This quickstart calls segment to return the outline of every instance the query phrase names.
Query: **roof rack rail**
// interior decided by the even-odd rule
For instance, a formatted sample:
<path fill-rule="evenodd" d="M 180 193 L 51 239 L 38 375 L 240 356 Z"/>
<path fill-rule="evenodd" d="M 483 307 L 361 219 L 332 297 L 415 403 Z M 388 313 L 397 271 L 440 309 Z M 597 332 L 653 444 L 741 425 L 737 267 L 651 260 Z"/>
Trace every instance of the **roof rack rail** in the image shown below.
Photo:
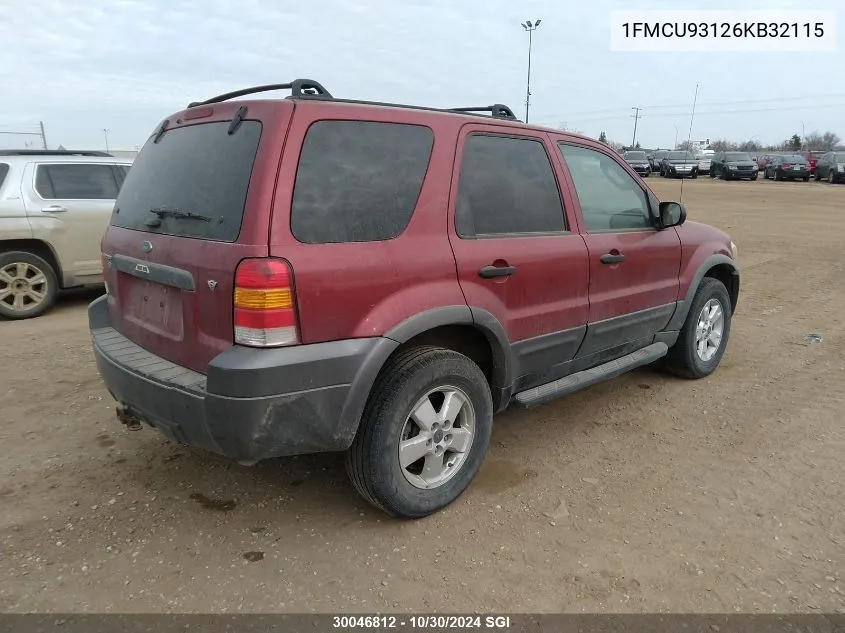
<path fill-rule="evenodd" d="M 448 111 L 468 113 L 472 113 L 489 112 L 493 118 L 497 118 L 513 120 L 517 120 L 517 119 L 512 110 L 506 105 L 497 103 L 489 106 L 477 107 L 462 107 L 449 109 Z"/>
<path fill-rule="evenodd" d="M 333 99 L 332 95 L 318 82 L 310 79 L 297 79 L 289 83 L 262 85 L 222 94 L 203 101 L 192 102 L 188 106 L 189 109 L 197 106 L 218 103 L 242 96 L 263 92 L 279 90 L 291 90 L 291 97 L 321 97 L 325 99 Z"/>
<path fill-rule="evenodd" d="M 71 155 L 78 156 L 101 157 L 114 157 L 109 153 L 101 151 L 87 150 L 31 150 L 27 149 L 19 150 L 14 149 L 12 150 L 0 150 L 0 156 L 67 156 Z"/>

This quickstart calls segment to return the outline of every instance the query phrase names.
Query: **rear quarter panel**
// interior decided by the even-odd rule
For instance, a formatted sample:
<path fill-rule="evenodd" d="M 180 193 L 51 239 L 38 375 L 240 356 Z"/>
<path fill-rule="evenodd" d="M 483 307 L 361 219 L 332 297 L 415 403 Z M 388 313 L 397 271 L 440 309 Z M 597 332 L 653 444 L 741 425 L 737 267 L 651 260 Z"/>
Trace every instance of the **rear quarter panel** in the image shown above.
<path fill-rule="evenodd" d="M 410 116 L 403 111 L 361 106 L 310 102 L 297 105 L 287 138 L 287 148 L 282 159 L 271 228 L 270 255 L 286 258 L 293 267 L 301 341 L 307 343 L 382 335 L 398 324 L 423 311 L 446 306 L 465 306 L 466 302 L 458 284 L 455 263 L 447 235 L 447 208 L 457 132 L 461 121 L 458 117 L 435 114 Z M 384 241 L 319 244 L 300 243 L 291 233 L 290 216 L 294 184 L 300 149 L 309 126 L 316 121 L 344 119 L 398 123 L 423 124 L 432 130 L 434 137 L 430 161 L 415 210 L 407 227 L 398 237 Z"/>
<path fill-rule="evenodd" d="M 21 191 L 21 181 L 23 173 L 23 164 L 10 164 L 8 171 L 0 184 L 0 240 L 23 239 L 31 239 L 33 235 L 31 226 L 27 216 Z"/>

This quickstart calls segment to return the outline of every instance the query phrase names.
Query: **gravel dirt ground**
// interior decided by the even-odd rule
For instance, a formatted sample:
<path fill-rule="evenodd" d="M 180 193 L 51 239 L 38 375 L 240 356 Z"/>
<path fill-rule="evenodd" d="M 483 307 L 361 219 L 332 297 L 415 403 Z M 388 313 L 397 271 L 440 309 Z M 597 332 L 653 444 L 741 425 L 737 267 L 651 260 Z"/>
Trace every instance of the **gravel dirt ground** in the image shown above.
<path fill-rule="evenodd" d="M 843 243 L 845 239 L 845 187 L 820 183 L 724 182 L 703 178 L 683 184 L 690 217 L 728 230 L 737 243 L 744 277 L 729 348 L 717 373 L 696 383 L 668 377 L 647 368 L 528 412 L 509 412 L 497 418 L 490 451 L 478 479 L 456 503 L 437 515 L 414 522 L 394 521 L 363 503 L 347 483 L 340 455 L 321 455 L 271 461 L 248 468 L 168 442 L 151 429 L 129 432 L 114 419 L 113 404 L 96 373 L 87 332 L 86 307 L 92 293 L 69 295 L 47 316 L 26 322 L 0 322 L 3 368 L 0 420 L 0 610 L 8 612 L 468 612 L 845 612 L 845 436 L 842 409 L 845 398 Z M 651 177 L 648 182 L 663 200 L 678 199 L 680 182 Z M 809 332 L 823 336 L 821 343 L 804 343 Z"/>

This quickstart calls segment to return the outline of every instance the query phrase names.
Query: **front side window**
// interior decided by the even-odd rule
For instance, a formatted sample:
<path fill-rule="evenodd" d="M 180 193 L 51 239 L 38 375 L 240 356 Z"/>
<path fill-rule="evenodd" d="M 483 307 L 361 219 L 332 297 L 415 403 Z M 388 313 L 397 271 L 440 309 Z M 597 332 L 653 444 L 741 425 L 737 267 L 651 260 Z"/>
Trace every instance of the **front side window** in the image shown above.
<path fill-rule="evenodd" d="M 544 145 L 540 140 L 476 134 L 468 136 L 464 144 L 455 210 L 455 225 L 457 234 L 463 238 L 498 235 L 543 234 L 566 231 L 566 227 L 558 186 Z"/>
<path fill-rule="evenodd" d="M 291 217 L 291 231 L 296 239 L 307 244 L 380 241 L 395 238 L 406 228 L 415 209 L 429 163 L 433 142 L 433 134 L 429 128 L 417 125 L 358 121 L 319 121 L 310 126 L 301 151 L 294 187 Z"/>
<path fill-rule="evenodd" d="M 646 194 L 629 173 L 612 158 L 604 153 L 588 148 L 561 143 L 559 146 L 574 183 L 587 231 L 611 231 L 648 229 L 652 227 Z"/>
<path fill-rule="evenodd" d="M 45 199 L 72 200 L 112 200 L 117 197 L 118 187 L 111 165 L 107 165 L 78 163 L 79 164 L 41 164 L 37 166 L 35 187 L 40 196 Z"/>

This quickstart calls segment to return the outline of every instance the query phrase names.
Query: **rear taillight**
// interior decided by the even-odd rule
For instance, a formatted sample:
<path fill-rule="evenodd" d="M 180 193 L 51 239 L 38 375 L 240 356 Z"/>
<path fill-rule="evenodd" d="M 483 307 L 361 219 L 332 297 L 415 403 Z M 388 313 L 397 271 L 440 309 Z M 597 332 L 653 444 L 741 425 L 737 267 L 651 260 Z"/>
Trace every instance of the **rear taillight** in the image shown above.
<path fill-rule="evenodd" d="M 233 302 L 234 306 L 234 340 L 236 344 L 255 347 L 271 347 L 298 344 L 299 340 L 297 329 L 293 295 L 292 272 L 288 262 L 278 259 L 263 258 L 242 260 L 236 271 Z"/>
<path fill-rule="evenodd" d="M 782 169 L 789 169 L 790 167 L 790 163 L 782 163 L 781 166 Z"/>

